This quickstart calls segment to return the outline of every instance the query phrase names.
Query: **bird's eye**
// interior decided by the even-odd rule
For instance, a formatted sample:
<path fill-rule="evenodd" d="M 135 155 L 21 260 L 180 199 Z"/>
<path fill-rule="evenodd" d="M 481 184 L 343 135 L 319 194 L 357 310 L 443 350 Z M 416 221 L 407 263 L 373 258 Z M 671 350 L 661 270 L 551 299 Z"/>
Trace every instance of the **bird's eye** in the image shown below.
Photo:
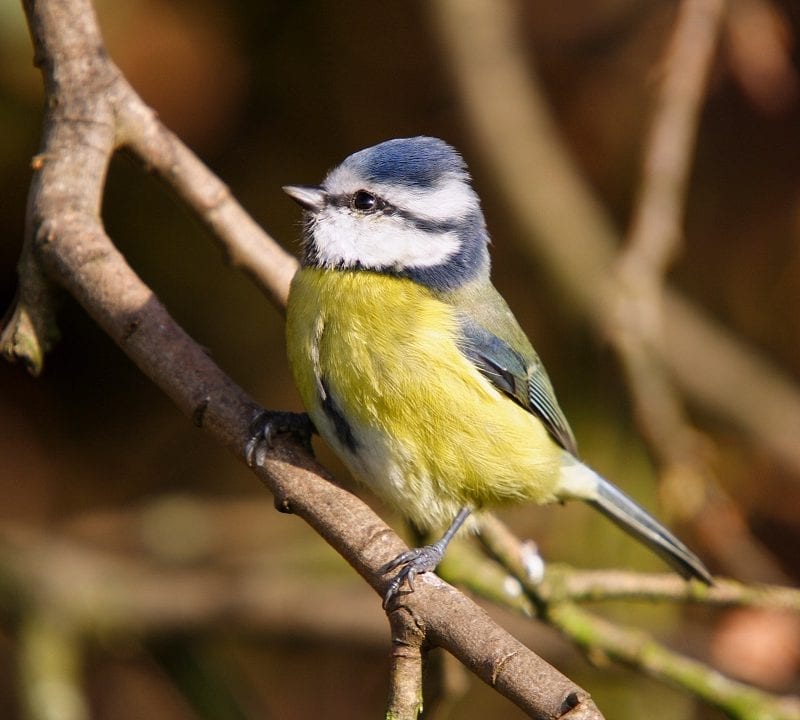
<path fill-rule="evenodd" d="M 351 207 L 355 210 L 363 212 L 368 212 L 374 210 L 378 207 L 378 198 L 371 193 L 365 190 L 358 190 L 353 195 L 351 199 Z"/>

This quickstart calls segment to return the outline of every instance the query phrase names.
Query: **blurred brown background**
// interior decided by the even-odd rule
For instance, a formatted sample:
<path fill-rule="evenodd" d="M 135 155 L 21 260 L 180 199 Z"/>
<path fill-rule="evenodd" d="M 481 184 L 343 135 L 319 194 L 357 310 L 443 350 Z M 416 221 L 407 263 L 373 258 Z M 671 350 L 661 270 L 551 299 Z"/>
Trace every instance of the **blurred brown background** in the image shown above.
<path fill-rule="evenodd" d="M 62 538 L 146 565 L 186 573 L 186 607 L 201 605 L 210 585 L 192 581 L 210 568 L 234 579 L 250 573 L 261 583 L 242 590 L 248 612 L 213 614 L 173 623 L 148 620 L 148 633 L 113 634 L 87 648 L 85 671 L 88 707 L 96 718 L 368 718 L 382 714 L 387 686 L 388 631 L 377 598 L 300 520 L 273 512 L 269 495 L 245 469 L 178 413 L 70 298 L 65 298 L 61 314 L 62 339 L 35 380 L 20 367 L 0 362 L 0 525 L 38 537 Z M 538 347 L 587 460 L 651 507 L 657 507 L 654 473 L 631 416 L 629 397 L 617 360 L 585 320 L 564 308 L 554 282 L 520 250 L 519 228 L 482 166 L 425 3 L 96 0 L 109 53 L 146 101 L 216 171 L 259 222 L 294 253 L 299 211 L 280 190 L 281 184 L 316 182 L 348 153 L 393 136 L 439 135 L 459 148 L 470 165 L 493 238 L 494 279 Z M 800 376 L 800 127 L 795 41 L 800 4 L 741 0 L 719 46 L 699 133 L 687 212 L 685 248 L 669 280 L 794 380 Z M 575 0 L 569 3 L 518 3 L 519 22 L 565 141 L 587 179 L 624 231 L 637 185 L 642 144 L 661 54 L 675 16 L 675 4 L 649 0 Z M 282 320 L 247 279 L 225 266 L 215 245 L 165 188 L 123 154 L 113 160 L 103 212 L 109 234 L 174 315 L 229 374 L 269 408 L 300 408 L 284 359 Z M 31 160 L 39 144 L 42 94 L 21 7 L 15 0 L 0 0 L 0 307 L 12 302 Z M 608 613 L 651 629 L 677 648 L 731 664 L 725 669 L 781 692 L 798 692 L 796 627 L 692 609 L 615 606 Z M 710 437 L 719 474 L 751 528 L 792 584 L 800 572 L 800 478 L 725 420 L 690 405 L 696 425 Z M 681 694 L 616 666 L 595 668 L 552 632 L 500 613 L 500 620 L 591 693 L 610 718 L 640 717 L 681 719 L 722 717 Z M 571 507 L 544 510 L 520 509 L 504 515 L 520 533 L 537 538 L 545 558 L 590 567 L 663 568 L 601 518 Z M 24 717 L 17 685 L 20 598 L 0 598 L 0 717 Z M 454 717 L 522 717 L 520 712 L 476 681 L 469 681 Z M 67 546 L 47 556 L 66 586 L 83 581 Z M 752 658 L 762 647 L 771 666 Z"/>

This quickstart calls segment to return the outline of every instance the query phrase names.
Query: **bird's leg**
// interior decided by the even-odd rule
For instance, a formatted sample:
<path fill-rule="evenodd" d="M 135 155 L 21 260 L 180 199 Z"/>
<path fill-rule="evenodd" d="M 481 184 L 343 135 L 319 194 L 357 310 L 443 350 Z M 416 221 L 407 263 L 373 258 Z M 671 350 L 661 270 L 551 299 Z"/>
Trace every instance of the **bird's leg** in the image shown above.
<path fill-rule="evenodd" d="M 250 429 L 251 435 L 245 446 L 245 458 L 248 466 L 252 467 L 258 463 L 259 455 L 259 450 L 268 450 L 271 446 L 275 436 L 282 433 L 289 433 L 295 436 L 312 455 L 311 435 L 316 432 L 316 428 L 307 414 L 284 411 L 262 411 L 255 418 L 251 424 Z"/>
<path fill-rule="evenodd" d="M 391 600 L 397 595 L 404 582 L 408 583 L 410 590 L 414 591 L 413 579 L 420 573 L 434 571 L 442 559 L 448 545 L 469 515 L 472 510 L 468 507 L 463 507 L 459 512 L 443 536 L 437 542 L 418 548 L 413 548 L 401 554 L 379 569 L 380 574 L 386 574 L 399 567 L 403 567 L 392 579 L 384 596 L 383 607 L 386 608 Z"/>

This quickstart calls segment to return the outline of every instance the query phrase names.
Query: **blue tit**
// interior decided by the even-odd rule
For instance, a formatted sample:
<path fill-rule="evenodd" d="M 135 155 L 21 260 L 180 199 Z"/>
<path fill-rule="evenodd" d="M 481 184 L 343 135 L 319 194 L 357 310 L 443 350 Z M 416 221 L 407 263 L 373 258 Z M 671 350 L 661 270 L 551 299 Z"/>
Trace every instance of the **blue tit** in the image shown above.
<path fill-rule="evenodd" d="M 490 281 L 489 237 L 478 198 L 461 155 L 444 141 L 427 136 L 390 140 L 350 155 L 318 185 L 290 185 L 283 189 L 305 210 L 301 268 L 292 281 L 287 310 L 288 359 L 306 410 L 318 431 L 356 477 L 422 529 L 448 529 L 437 543 L 405 552 L 384 567 L 383 572 L 397 571 L 384 598 L 386 603 L 418 574 L 436 569 L 448 543 L 471 513 L 525 501 L 542 504 L 574 499 L 588 502 L 654 551 L 684 577 L 711 583 L 710 574 L 696 555 L 625 494 L 578 459 L 575 439 L 558 403 L 545 368 L 509 308 Z"/>

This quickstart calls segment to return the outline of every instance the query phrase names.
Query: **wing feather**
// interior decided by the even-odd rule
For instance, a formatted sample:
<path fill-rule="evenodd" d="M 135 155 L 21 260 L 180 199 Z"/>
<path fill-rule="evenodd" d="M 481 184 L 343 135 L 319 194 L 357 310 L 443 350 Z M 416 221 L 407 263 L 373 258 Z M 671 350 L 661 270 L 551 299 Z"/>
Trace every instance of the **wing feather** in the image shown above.
<path fill-rule="evenodd" d="M 577 455 L 576 443 L 568 423 L 558 404 L 552 385 L 540 360 L 535 354 L 528 360 L 503 340 L 469 318 L 462 317 L 460 322 L 461 336 L 459 344 L 463 353 L 488 380 L 499 390 L 521 406 L 541 419 L 549 433 L 558 444 L 573 455 Z"/>

